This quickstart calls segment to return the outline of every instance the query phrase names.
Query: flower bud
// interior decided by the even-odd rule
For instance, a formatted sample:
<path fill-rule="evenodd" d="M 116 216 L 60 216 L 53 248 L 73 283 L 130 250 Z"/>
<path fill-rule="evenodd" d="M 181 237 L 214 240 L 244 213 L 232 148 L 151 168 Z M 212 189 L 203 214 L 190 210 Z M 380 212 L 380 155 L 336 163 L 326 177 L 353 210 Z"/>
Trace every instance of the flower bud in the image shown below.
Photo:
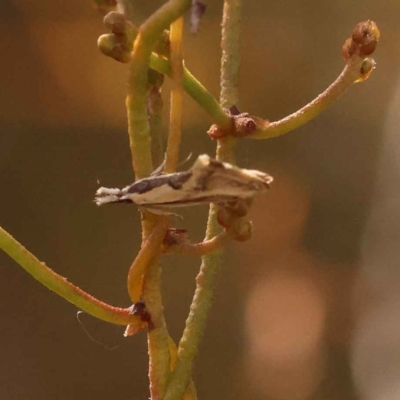
<path fill-rule="evenodd" d="M 98 47 L 103 54 L 116 60 L 123 63 L 127 63 L 129 61 L 130 55 L 129 49 L 127 45 L 119 40 L 119 38 L 112 33 L 110 34 L 105 34 L 100 36 L 97 43 Z"/>
<path fill-rule="evenodd" d="M 380 33 L 378 28 L 375 22 L 368 20 L 357 24 L 353 31 L 351 38 L 348 38 L 342 48 L 342 52 L 345 59 L 348 60 L 355 54 L 360 57 L 364 57 L 370 55 L 375 51 L 378 41 L 380 37 Z"/>
<path fill-rule="evenodd" d="M 376 63 L 374 59 L 370 58 L 366 58 L 363 62 L 361 66 L 360 71 L 361 77 L 355 82 L 361 82 L 365 81 L 369 77 L 373 70 L 376 66 Z"/>
<path fill-rule="evenodd" d="M 237 222 L 235 225 L 235 234 L 234 239 L 241 242 L 246 241 L 250 239 L 252 235 L 252 231 L 253 225 L 251 221 L 240 219 L 241 220 L 237 220 Z"/>
<path fill-rule="evenodd" d="M 125 33 L 126 32 L 127 22 L 124 14 L 115 11 L 111 11 L 106 15 L 105 16 L 103 20 L 104 25 L 113 33 L 117 35 L 120 35 Z"/>

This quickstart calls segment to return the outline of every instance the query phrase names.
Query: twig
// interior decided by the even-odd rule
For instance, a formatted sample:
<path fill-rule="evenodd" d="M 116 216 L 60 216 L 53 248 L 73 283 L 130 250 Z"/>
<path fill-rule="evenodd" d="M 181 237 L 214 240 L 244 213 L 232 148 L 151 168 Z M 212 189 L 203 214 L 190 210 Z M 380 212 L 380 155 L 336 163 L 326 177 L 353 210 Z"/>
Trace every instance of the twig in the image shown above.
<path fill-rule="evenodd" d="M 205 110 L 214 122 L 223 129 L 229 129 L 232 124 L 232 118 L 225 111 L 218 102 L 211 94 L 194 76 L 187 68 L 184 68 L 183 86 L 185 90 L 199 106 Z M 150 57 L 150 66 L 157 71 L 162 73 L 170 77 L 172 76 L 171 67 L 168 60 L 154 53 Z"/>
<path fill-rule="evenodd" d="M 161 7 L 154 13 L 140 26 L 138 34 L 134 43 L 132 56 L 129 65 L 129 86 L 126 104 L 127 103 L 130 144 L 134 169 L 137 179 L 147 176 L 152 172 L 153 168 L 151 156 L 151 148 L 150 129 L 147 114 L 146 102 L 147 90 L 147 79 L 151 54 L 158 39 L 165 30 L 190 7 L 190 0 L 170 0 Z M 158 260 L 154 260 L 144 273 L 143 297 L 151 317 L 154 328 L 148 334 L 150 392 L 152 400 L 160 400 L 164 398 L 169 371 L 168 333 L 166 327 L 163 312 L 160 287 L 161 281 L 161 270 Z M 163 218 L 154 218 L 154 221 L 149 221 L 149 213 L 144 213 L 142 224 L 144 246 L 151 231 L 157 229 L 157 224 L 161 224 Z M 136 290 L 133 294 L 136 298 Z"/>
<path fill-rule="evenodd" d="M 140 318 L 130 314 L 130 308 L 125 309 L 111 306 L 95 298 L 78 287 L 74 285 L 48 267 L 25 248 L 21 244 L 2 228 L 0 226 L 0 248 L 12 258 L 31 275 L 46 287 L 84 311 L 93 316 L 105 321 L 119 325 L 132 325 L 136 327 L 145 327 Z"/>
<path fill-rule="evenodd" d="M 181 17 L 173 22 L 170 29 L 170 57 L 172 69 L 172 76 L 174 83 L 170 97 L 170 121 L 168 141 L 166 155 L 166 160 L 164 169 L 166 173 L 170 173 L 175 172 L 178 165 L 179 157 L 179 152 L 181 140 L 181 126 L 183 89 L 182 85 L 183 77 L 182 41 L 183 29 L 183 17 Z"/>
<path fill-rule="evenodd" d="M 167 247 L 165 252 L 170 254 L 191 255 L 203 256 L 218 250 L 226 244 L 232 239 L 233 235 L 226 231 L 225 231 L 208 240 L 198 243 L 184 243 Z"/>
<path fill-rule="evenodd" d="M 260 119 L 256 120 L 257 126 L 256 132 L 245 137 L 255 139 L 263 139 L 277 137 L 293 130 L 306 123 L 317 116 L 329 106 L 334 101 L 340 96 L 355 82 L 362 77 L 362 66 L 365 59 L 355 55 L 346 65 L 339 76 L 325 91 L 304 107 L 292 114 L 278 121 L 272 122 L 264 121 Z"/>
<path fill-rule="evenodd" d="M 196 289 L 184 330 L 178 349 L 178 359 L 174 370 L 171 375 L 166 395 L 164 400 L 180 400 L 189 384 L 193 365 L 193 361 L 198 351 L 198 347 L 204 331 L 207 318 L 212 302 L 215 277 L 221 266 L 221 249 L 203 256 L 200 271 L 196 278 Z M 237 54 L 239 44 L 238 40 L 241 9 L 241 0 L 225 0 L 222 27 L 222 38 L 223 60 L 230 59 L 230 53 Z M 224 88 L 221 94 L 222 106 L 228 108 L 235 105 L 226 102 L 233 99 L 237 100 L 236 82 L 237 82 L 238 65 L 234 65 L 231 72 L 229 63 L 223 63 L 221 67 L 221 79 L 224 83 Z M 218 140 L 217 151 L 217 160 L 231 163 L 235 163 L 235 147 L 236 139 L 232 138 Z M 221 233 L 221 228 L 217 221 L 217 206 L 213 204 L 210 207 L 206 236 L 207 241 Z M 228 47 L 227 42 L 232 43 Z"/>
<path fill-rule="evenodd" d="M 163 219 L 153 227 L 154 228 L 148 237 L 144 238 L 141 249 L 131 266 L 128 275 L 128 292 L 133 303 L 138 302 L 142 296 L 142 279 L 148 267 L 161 254 L 163 242 L 167 228 L 168 223 L 166 219 Z"/>
<path fill-rule="evenodd" d="M 182 15 L 190 6 L 190 0 L 170 0 L 161 7 L 154 13 L 141 25 L 133 47 L 133 51 L 129 66 L 128 94 L 126 101 L 128 113 L 128 129 L 133 163 L 137 180 L 149 175 L 153 169 L 151 157 L 150 132 L 146 106 L 147 86 L 147 80 L 150 58 L 153 48 L 163 31 L 168 28 L 171 23 Z"/>

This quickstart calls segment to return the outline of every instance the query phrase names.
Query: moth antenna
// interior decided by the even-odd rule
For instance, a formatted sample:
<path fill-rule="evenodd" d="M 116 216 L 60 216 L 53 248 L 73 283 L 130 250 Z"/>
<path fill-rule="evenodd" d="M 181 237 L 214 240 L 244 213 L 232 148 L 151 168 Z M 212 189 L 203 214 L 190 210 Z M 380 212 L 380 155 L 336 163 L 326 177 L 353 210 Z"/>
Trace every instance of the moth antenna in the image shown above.
<path fill-rule="evenodd" d="M 164 160 L 162 162 L 150 175 L 151 176 L 157 176 L 162 174 L 166 163 L 166 153 L 164 156 Z"/>

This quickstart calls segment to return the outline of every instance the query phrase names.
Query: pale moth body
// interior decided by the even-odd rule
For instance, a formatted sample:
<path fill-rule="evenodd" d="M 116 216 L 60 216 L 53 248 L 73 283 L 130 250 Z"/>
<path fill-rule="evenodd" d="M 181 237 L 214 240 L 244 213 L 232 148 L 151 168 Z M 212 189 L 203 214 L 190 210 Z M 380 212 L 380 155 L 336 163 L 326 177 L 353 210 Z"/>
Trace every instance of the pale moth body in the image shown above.
<path fill-rule="evenodd" d="M 132 202 L 141 207 L 160 209 L 186 206 L 211 202 L 221 204 L 252 199 L 259 193 L 268 189 L 270 183 L 274 180 L 271 176 L 261 171 L 244 169 L 232 165 L 227 163 L 223 163 L 211 158 L 207 155 L 200 155 L 188 171 L 152 176 L 137 181 L 133 184 L 122 189 L 106 188 L 102 187 L 97 190 L 95 201 L 97 205 L 112 203 L 126 203 Z"/>

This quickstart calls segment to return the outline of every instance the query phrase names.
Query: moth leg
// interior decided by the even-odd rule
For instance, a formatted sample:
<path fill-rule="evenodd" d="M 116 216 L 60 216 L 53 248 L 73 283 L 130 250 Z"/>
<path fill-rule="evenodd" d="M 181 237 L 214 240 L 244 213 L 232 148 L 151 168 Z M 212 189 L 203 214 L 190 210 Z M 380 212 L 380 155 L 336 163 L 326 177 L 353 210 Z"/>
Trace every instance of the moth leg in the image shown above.
<path fill-rule="evenodd" d="M 154 214 L 161 216 L 174 216 L 182 219 L 184 218 L 180 215 L 175 213 L 170 212 L 170 211 L 160 207 L 148 205 L 141 205 L 143 206 L 139 206 L 139 210 L 141 209 L 149 211 Z"/>

